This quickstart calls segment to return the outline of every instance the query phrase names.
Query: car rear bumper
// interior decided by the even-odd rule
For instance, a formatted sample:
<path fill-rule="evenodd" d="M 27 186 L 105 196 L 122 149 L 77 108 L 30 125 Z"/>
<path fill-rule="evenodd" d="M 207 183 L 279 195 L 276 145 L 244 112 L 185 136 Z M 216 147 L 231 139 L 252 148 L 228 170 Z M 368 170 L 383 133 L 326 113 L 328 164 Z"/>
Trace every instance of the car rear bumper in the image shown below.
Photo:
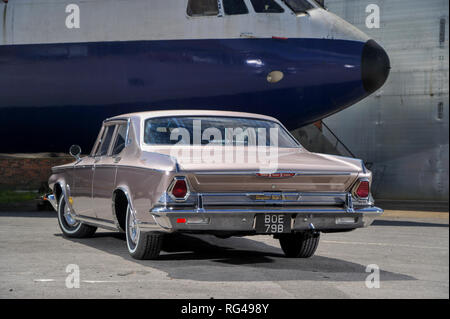
<path fill-rule="evenodd" d="M 292 231 L 316 230 L 321 231 L 342 231 L 369 226 L 376 217 L 380 216 L 383 212 L 382 208 L 374 207 L 355 208 L 351 210 L 340 207 L 311 207 L 297 208 L 275 207 L 240 208 L 221 207 L 206 209 L 176 209 L 165 207 L 158 207 L 151 210 L 150 213 L 153 218 L 154 222 L 144 221 L 138 221 L 141 230 L 146 231 L 177 232 L 236 232 L 261 233 L 256 231 L 256 216 L 263 214 L 285 214 L 290 220 Z"/>

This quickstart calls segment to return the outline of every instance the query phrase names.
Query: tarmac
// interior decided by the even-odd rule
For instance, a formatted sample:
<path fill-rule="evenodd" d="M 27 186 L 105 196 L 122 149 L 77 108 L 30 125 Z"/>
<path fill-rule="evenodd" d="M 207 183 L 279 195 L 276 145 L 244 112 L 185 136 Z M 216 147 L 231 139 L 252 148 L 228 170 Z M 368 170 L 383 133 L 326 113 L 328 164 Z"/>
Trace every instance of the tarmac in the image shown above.
<path fill-rule="evenodd" d="M 62 237 L 56 218 L 56 213 L 49 211 L 16 211 L 0 211 L 0 298 L 195 298 L 396 298 L 449 298 L 449 212 L 409 211 L 389 210 L 370 227 L 346 233 L 323 234 L 316 255 L 309 259 L 285 259 L 277 241 L 270 236 L 235 237 L 222 239 L 207 235 L 167 235 L 160 259 L 144 261 L 133 260 L 128 254 L 123 234 L 99 230 L 93 239 L 69 239 Z M 79 270 L 79 289 L 73 279 L 75 269 Z"/>

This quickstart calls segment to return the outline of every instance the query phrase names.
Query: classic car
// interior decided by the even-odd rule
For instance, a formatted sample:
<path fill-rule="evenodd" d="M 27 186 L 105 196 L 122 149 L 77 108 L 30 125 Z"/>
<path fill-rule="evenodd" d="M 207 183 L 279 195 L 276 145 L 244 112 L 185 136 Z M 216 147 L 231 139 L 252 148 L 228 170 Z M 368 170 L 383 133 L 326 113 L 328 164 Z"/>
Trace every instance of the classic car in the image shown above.
<path fill-rule="evenodd" d="M 98 227 L 118 231 L 125 232 L 128 251 L 135 259 L 152 259 L 158 257 L 165 234 L 175 232 L 197 234 L 210 234 L 225 238 L 232 236 L 272 235 L 279 240 L 282 249 L 287 257 L 307 258 L 314 254 L 318 246 L 321 232 L 344 232 L 367 226 L 384 211 L 374 206 L 374 201 L 370 191 L 372 175 L 360 159 L 308 152 L 279 121 L 271 117 L 249 113 L 197 110 L 143 112 L 117 116 L 105 120 L 90 154 L 80 158 L 81 147 L 73 145 L 69 153 L 76 158 L 74 163 L 53 167 L 49 185 L 53 192 L 48 198 L 57 212 L 58 222 L 64 236 L 80 238 L 92 236 Z"/>

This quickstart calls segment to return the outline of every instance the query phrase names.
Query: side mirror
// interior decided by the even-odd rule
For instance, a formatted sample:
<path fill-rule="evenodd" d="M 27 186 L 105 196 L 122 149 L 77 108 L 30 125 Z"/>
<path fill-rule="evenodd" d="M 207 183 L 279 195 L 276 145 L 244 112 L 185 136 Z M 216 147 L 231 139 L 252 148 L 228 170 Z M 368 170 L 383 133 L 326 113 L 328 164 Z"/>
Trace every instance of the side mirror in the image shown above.
<path fill-rule="evenodd" d="M 77 145 L 73 145 L 70 147 L 69 154 L 72 156 L 76 159 L 79 160 L 80 158 L 81 151 L 81 147 Z"/>

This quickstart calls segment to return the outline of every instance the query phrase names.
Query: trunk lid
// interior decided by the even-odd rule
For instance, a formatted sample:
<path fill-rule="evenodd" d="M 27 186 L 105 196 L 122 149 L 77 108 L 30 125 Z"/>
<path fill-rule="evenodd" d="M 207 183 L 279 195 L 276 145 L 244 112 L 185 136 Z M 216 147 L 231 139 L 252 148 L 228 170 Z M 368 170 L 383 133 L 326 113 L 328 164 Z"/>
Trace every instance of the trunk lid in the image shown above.
<path fill-rule="evenodd" d="M 176 157 L 181 175 L 187 176 L 191 188 L 197 192 L 327 192 L 345 192 L 353 185 L 362 169 L 361 160 L 329 155 L 312 153 L 302 148 L 278 148 L 276 154 L 274 152 L 269 166 L 249 156 L 245 155 L 242 161 L 235 160 L 229 164 L 224 160 L 227 152 L 239 152 L 236 147 L 227 150 L 223 147 L 214 147 L 210 148 L 211 153 L 215 151 L 217 162 L 203 162 L 204 157 L 200 151 L 205 151 L 205 146 L 201 147 L 190 147 L 189 152 L 180 148 L 178 153 L 172 148 L 158 149 L 158 152 Z M 270 173 L 286 173 L 286 176 L 270 175 L 266 170 L 270 167 Z M 246 147 L 243 151 L 250 151 Z"/>

